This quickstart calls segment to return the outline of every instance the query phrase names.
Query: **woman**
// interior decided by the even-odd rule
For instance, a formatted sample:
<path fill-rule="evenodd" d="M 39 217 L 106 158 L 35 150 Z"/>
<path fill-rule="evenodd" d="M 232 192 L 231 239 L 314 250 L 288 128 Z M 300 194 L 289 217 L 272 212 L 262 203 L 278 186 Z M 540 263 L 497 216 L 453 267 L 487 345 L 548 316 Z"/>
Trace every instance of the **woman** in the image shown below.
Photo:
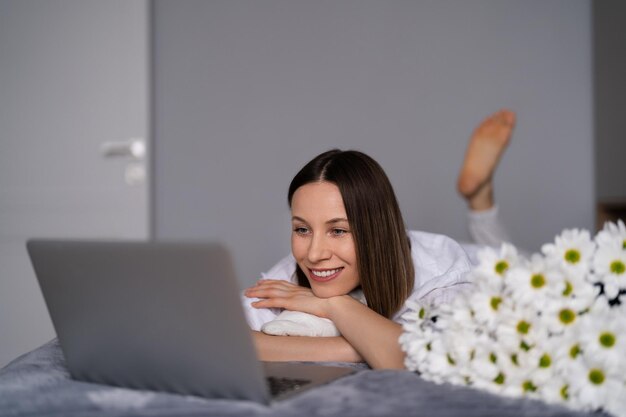
<path fill-rule="evenodd" d="M 365 361 L 373 368 L 403 368 L 404 355 L 397 340 L 402 332 L 402 315 L 406 310 L 405 304 L 408 299 L 429 303 L 445 302 L 470 284 L 462 278 L 471 266 L 463 249 L 454 241 L 444 236 L 420 232 L 407 232 L 391 184 L 379 164 L 362 152 L 332 150 L 319 155 L 301 169 L 289 186 L 288 200 L 292 215 L 291 256 L 284 259 L 266 275 L 272 279 L 262 280 L 244 293 L 251 298 L 250 306 L 259 311 L 260 320 L 254 320 L 254 313 L 248 314 L 253 329 L 258 330 L 263 322 L 273 318 L 275 308 L 299 311 L 330 319 L 341 332 L 341 336 L 320 338 L 308 337 L 271 336 L 254 331 L 255 342 L 261 359 L 273 361 L 301 360 L 314 361 Z M 347 294 L 360 287 L 368 304 L 361 303 Z"/>

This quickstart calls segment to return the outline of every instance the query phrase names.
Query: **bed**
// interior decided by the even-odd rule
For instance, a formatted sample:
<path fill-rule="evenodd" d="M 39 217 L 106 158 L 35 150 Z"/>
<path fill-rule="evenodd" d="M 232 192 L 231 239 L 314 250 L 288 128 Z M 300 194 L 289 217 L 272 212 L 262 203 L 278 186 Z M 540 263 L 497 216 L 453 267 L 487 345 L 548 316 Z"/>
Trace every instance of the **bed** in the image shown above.
<path fill-rule="evenodd" d="M 568 409 L 527 399 L 509 399 L 462 387 L 433 384 L 408 371 L 373 371 L 363 364 L 338 364 L 358 368 L 356 373 L 323 386 L 266 406 L 247 401 L 220 400 L 145 391 L 139 391 L 76 381 L 70 378 L 57 339 L 19 357 L 0 370 L 0 416 L 216 416 L 431 416 L 482 416 L 606 416 L 602 414 L 577 413 Z"/>

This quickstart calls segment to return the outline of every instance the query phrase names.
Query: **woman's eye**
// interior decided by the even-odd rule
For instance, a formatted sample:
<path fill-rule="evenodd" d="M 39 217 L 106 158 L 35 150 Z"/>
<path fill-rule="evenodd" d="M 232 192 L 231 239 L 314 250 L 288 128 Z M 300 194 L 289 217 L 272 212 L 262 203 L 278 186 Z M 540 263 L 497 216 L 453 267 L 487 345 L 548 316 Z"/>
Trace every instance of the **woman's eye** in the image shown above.
<path fill-rule="evenodd" d="M 342 236 L 348 233 L 348 231 L 343 229 L 333 229 L 332 232 L 333 235 L 336 236 Z"/>
<path fill-rule="evenodd" d="M 300 234 L 306 234 L 308 231 L 308 229 L 304 227 L 297 227 L 293 229 L 295 233 Z"/>

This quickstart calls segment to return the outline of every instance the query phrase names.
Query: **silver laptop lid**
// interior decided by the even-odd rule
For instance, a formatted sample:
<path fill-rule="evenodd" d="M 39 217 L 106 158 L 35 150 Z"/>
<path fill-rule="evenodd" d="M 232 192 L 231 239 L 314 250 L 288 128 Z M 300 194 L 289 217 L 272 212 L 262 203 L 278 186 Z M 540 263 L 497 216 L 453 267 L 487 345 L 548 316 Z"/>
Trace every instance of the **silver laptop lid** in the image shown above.
<path fill-rule="evenodd" d="M 268 403 L 270 397 L 242 309 L 231 259 L 228 252 L 221 245 L 194 243 L 51 240 L 31 240 L 26 244 L 71 374 L 75 379 L 142 389 L 148 389 L 209 397 L 236 398 Z"/>

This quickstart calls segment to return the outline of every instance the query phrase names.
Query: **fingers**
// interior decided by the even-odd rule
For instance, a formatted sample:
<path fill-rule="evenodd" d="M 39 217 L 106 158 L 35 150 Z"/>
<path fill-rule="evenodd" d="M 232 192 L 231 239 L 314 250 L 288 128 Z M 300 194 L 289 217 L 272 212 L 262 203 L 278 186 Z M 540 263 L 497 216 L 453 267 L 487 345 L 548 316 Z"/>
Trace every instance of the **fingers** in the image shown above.
<path fill-rule="evenodd" d="M 247 297 L 252 298 L 267 298 L 284 297 L 288 297 L 293 294 L 291 291 L 282 288 L 266 287 L 254 287 L 246 290 L 244 293 Z"/>
<path fill-rule="evenodd" d="M 287 308 L 286 299 L 282 298 L 268 298 L 257 301 L 253 302 L 250 304 L 255 308 Z"/>
<path fill-rule="evenodd" d="M 250 298 L 256 297 L 257 298 L 291 297 L 304 294 L 310 292 L 310 290 L 287 281 L 281 280 L 260 280 L 256 285 L 245 290 L 244 295 Z"/>
<path fill-rule="evenodd" d="M 261 279 L 257 281 L 256 286 L 277 285 L 284 285 L 292 287 L 298 287 L 298 285 L 288 281 L 284 280 L 283 280 L 262 279 Z"/>
<path fill-rule="evenodd" d="M 246 292 L 251 291 L 273 289 L 281 289 L 285 291 L 292 291 L 297 289 L 301 289 L 302 287 L 287 281 L 281 280 L 259 280 L 255 285 L 247 289 Z"/>
<path fill-rule="evenodd" d="M 283 280 L 264 280 L 257 281 L 255 286 L 249 288 L 244 291 L 244 295 L 249 298 L 258 298 L 250 305 L 255 308 L 283 308 L 288 310 L 296 308 L 304 299 L 308 299 L 312 294 L 311 290 Z"/>

